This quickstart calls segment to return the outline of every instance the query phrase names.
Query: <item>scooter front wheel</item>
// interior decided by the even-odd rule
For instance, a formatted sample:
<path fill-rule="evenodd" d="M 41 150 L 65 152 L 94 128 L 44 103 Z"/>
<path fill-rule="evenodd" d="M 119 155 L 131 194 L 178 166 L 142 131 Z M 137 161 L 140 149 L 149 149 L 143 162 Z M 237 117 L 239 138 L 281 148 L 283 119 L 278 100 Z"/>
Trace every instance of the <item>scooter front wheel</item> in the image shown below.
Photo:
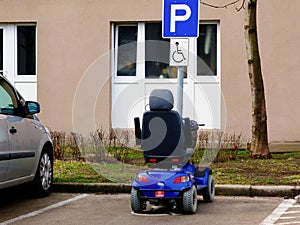
<path fill-rule="evenodd" d="M 138 195 L 138 191 L 136 189 L 132 188 L 131 191 L 131 207 L 133 211 L 133 212 L 138 213 L 142 212 L 143 210 L 143 206 L 141 201 Z"/>

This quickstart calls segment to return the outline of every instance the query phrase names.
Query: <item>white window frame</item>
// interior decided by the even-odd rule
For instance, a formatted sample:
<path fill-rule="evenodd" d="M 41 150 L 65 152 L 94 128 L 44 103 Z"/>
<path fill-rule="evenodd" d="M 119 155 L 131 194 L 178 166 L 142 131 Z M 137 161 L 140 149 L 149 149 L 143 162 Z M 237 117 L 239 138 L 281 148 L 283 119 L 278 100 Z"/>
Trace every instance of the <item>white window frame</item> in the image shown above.
<path fill-rule="evenodd" d="M 0 27 L 0 29 L 4 30 L 3 31 L 3 35 L 2 33 L 3 37 L 3 66 L 2 70 L 0 70 L 1 73 L 2 71 L 3 76 L 7 77 L 6 76 L 7 71 L 6 66 L 6 58 L 5 54 L 6 50 L 6 45 L 4 43 L 6 43 L 6 28 L 7 30 L 6 26 L 5 26 L 1 24 Z"/>
<path fill-rule="evenodd" d="M 137 23 L 128 23 L 112 24 L 112 47 L 113 51 L 112 62 L 113 80 L 118 83 L 127 82 L 134 82 L 141 79 L 146 79 L 147 81 L 156 83 L 163 82 L 164 79 L 150 78 L 145 78 L 145 22 L 139 22 Z M 138 31 L 137 38 L 137 55 L 136 66 L 136 76 L 117 76 L 118 37 L 118 26 L 137 26 Z M 221 41 L 220 34 L 220 25 L 219 21 L 201 21 L 200 26 L 203 24 L 217 24 L 217 74 L 213 76 L 212 75 L 208 76 L 203 75 L 199 76 L 197 74 L 197 38 L 190 38 L 189 45 L 190 52 L 189 61 L 189 66 L 187 67 L 188 79 L 189 77 L 198 82 L 220 82 L 221 76 L 221 49 L 220 45 Z M 173 80 L 176 82 L 176 78 L 164 78 L 169 81 L 169 82 Z"/>
<path fill-rule="evenodd" d="M 0 24 L 0 26 L 3 30 L 3 40 L 4 44 L 3 49 L 3 54 L 4 58 L 3 61 L 4 65 L 3 66 L 3 70 L 4 76 L 8 78 L 12 82 L 14 86 L 16 86 L 26 100 L 32 100 L 37 101 L 37 90 L 38 62 L 37 58 L 38 58 L 37 54 L 38 50 L 37 41 L 37 24 L 33 22 L 31 23 L 4 23 Z M 36 74 L 34 75 L 17 75 L 17 26 L 27 26 L 25 25 L 35 26 L 36 30 L 36 34 L 35 38 L 36 44 Z"/>
<path fill-rule="evenodd" d="M 111 42 L 113 43 L 112 49 L 114 50 L 112 59 L 113 65 L 112 69 L 113 73 L 113 81 L 117 83 L 130 82 L 130 83 L 135 82 L 139 79 L 141 79 L 143 74 L 144 63 L 145 59 L 145 46 L 142 44 L 144 40 L 144 24 L 142 23 L 123 23 L 121 24 L 113 24 L 112 29 L 112 38 L 114 38 L 115 39 Z M 117 75 L 118 57 L 118 28 L 121 26 L 136 26 L 137 28 L 137 40 L 136 45 L 137 43 L 136 64 L 136 75 L 134 76 L 119 76 Z"/>
<path fill-rule="evenodd" d="M 215 75 L 198 75 L 197 72 L 197 39 L 195 38 L 191 39 L 190 42 L 190 52 L 191 56 L 189 57 L 190 61 L 190 63 L 188 67 L 188 75 L 192 75 L 190 78 L 194 79 L 196 81 L 194 82 L 207 83 L 215 82 L 220 83 L 221 81 L 221 52 L 220 23 L 219 21 L 202 21 L 201 20 L 200 25 L 201 27 L 201 24 L 216 24 L 217 26 L 217 74 Z"/>
<path fill-rule="evenodd" d="M 33 23 L 17 23 L 13 25 L 14 27 L 14 79 L 15 83 L 24 83 L 29 82 L 29 83 L 33 82 L 37 82 L 37 63 L 38 65 L 37 58 L 37 24 Z M 35 44 L 36 48 L 35 50 L 36 52 L 35 56 L 36 68 L 35 67 L 36 74 L 32 75 L 19 75 L 17 74 L 18 68 L 17 69 L 18 64 L 17 62 L 18 58 L 17 39 L 17 27 L 20 26 L 35 26 L 36 30 Z"/>
<path fill-rule="evenodd" d="M 4 45 L 3 46 L 3 72 L 4 76 L 11 80 L 15 79 L 14 78 L 14 52 L 15 48 L 14 39 L 14 25 L 8 24 L 1 24 L 0 26 L 3 31 L 3 41 Z"/>

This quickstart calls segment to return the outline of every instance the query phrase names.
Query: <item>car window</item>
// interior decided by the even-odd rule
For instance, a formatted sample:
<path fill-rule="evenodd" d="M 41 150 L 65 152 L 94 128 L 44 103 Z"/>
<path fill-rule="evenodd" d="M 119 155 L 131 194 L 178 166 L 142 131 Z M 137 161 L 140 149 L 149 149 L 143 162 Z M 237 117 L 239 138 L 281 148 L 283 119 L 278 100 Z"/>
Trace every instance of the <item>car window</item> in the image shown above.
<path fill-rule="evenodd" d="M 4 114 L 8 114 L 12 115 L 15 114 L 15 110 L 18 106 L 17 99 L 14 93 L 14 91 L 12 87 L 6 82 L 4 80 L 0 80 L 0 113 Z"/>

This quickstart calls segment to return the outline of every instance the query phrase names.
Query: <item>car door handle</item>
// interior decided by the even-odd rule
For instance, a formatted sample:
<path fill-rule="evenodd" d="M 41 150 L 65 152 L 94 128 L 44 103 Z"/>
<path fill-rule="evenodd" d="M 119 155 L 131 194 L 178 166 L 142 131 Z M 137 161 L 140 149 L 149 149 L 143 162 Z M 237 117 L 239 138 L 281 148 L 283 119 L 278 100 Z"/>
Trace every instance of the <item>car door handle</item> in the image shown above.
<path fill-rule="evenodd" d="M 9 130 L 10 133 L 13 134 L 17 133 L 17 129 L 13 127 L 12 126 Z"/>

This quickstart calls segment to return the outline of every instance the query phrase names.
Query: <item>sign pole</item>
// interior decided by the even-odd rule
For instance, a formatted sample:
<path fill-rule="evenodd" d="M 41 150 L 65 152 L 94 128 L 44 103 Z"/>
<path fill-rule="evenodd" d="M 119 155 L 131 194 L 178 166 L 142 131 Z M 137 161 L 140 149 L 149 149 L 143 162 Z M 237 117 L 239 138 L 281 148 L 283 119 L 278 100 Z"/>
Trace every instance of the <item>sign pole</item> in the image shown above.
<path fill-rule="evenodd" d="M 188 67 L 189 49 L 189 39 L 187 38 L 182 39 L 175 38 L 177 39 L 171 39 L 170 42 L 170 66 L 176 66 L 177 68 L 177 109 L 181 117 L 183 113 L 183 96 L 184 76 L 184 70 L 187 65 Z"/>
<path fill-rule="evenodd" d="M 183 112 L 183 95 L 184 67 L 188 65 L 188 57 L 189 53 L 188 46 L 189 38 L 197 38 L 199 35 L 199 9 L 200 5 L 198 0 L 163 0 L 163 19 L 162 34 L 163 38 L 171 38 L 170 49 L 170 66 L 178 66 L 177 77 L 178 84 L 177 87 L 177 109 L 181 117 Z M 180 38 L 186 38 L 184 39 L 180 40 Z"/>
<path fill-rule="evenodd" d="M 177 109 L 180 116 L 182 117 L 183 111 L 183 90 L 184 74 L 184 67 L 182 66 L 178 66 L 177 77 L 177 84 L 178 82 L 177 89 Z"/>

